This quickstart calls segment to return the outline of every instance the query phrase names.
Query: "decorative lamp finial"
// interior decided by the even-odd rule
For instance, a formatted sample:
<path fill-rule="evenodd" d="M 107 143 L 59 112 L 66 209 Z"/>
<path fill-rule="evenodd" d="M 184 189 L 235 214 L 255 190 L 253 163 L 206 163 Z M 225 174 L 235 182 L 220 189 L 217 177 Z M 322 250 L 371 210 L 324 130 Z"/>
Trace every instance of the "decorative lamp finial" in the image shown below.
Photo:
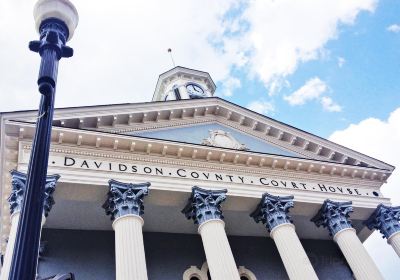
<path fill-rule="evenodd" d="M 79 18 L 78 13 L 74 5 L 68 0 L 40 0 L 35 4 L 33 13 L 35 21 L 36 29 L 40 34 L 40 27 L 43 21 L 51 18 L 55 18 L 64 22 L 68 29 L 69 34 L 67 40 L 68 42 L 72 37 L 74 32 L 78 24 Z"/>

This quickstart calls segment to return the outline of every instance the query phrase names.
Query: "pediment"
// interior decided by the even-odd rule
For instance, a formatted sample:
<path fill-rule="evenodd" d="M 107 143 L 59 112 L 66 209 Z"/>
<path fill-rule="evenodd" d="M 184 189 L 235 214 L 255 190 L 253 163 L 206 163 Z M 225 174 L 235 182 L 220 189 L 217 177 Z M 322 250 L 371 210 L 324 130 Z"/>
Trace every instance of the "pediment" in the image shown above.
<path fill-rule="evenodd" d="M 110 105 L 69 108 L 56 109 L 53 125 L 59 127 L 106 132 L 114 134 L 150 137 L 168 130 L 172 132 L 181 132 L 188 127 L 220 125 L 222 129 L 234 134 L 239 144 L 252 145 L 261 141 L 266 146 L 262 149 L 258 148 L 252 150 L 273 154 L 280 154 L 326 162 L 331 162 L 353 166 L 375 168 L 392 171 L 394 167 L 376 159 L 334 143 L 325 139 L 259 114 L 242 107 L 219 98 L 214 97 L 201 99 Z M 7 113 L 6 119 L 33 122 L 36 118 L 36 111 Z M 179 135 L 174 135 L 174 139 L 170 141 L 183 142 Z M 203 142 L 196 139 L 187 143 L 201 144 Z M 201 141 L 205 139 L 210 135 L 202 135 Z M 241 140 L 236 137 L 247 137 L 246 140 Z"/>
<path fill-rule="evenodd" d="M 188 125 L 181 127 L 165 128 L 148 130 L 125 132 L 126 135 L 138 136 L 159 139 L 168 140 L 186 143 L 217 147 L 236 150 L 258 152 L 268 154 L 297 157 L 301 155 L 254 136 L 238 130 L 220 122 L 219 121 L 193 125 Z"/>

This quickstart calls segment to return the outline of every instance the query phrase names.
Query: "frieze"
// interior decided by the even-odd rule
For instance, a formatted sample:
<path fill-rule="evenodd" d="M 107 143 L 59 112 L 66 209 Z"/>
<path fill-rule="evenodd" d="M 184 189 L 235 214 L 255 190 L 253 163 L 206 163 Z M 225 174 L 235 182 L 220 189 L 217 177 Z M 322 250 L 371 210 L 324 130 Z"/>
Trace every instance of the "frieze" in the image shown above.
<path fill-rule="evenodd" d="M 381 197 L 381 195 L 373 189 L 342 186 L 336 184 L 318 183 L 295 180 L 287 180 L 277 177 L 273 177 L 258 175 L 239 175 L 234 173 L 216 172 L 214 168 L 210 171 L 205 171 L 201 169 L 196 169 L 183 167 L 168 167 L 160 165 L 121 162 L 70 156 L 55 156 L 51 155 L 49 161 L 49 167 L 56 167 L 70 168 L 84 170 L 108 172 L 115 172 L 129 174 L 149 175 L 156 176 L 185 179 L 213 182 L 217 182 L 229 184 L 241 184 L 261 186 L 283 189 L 291 189 L 296 190 L 338 194 L 355 196 L 374 197 Z"/>
<path fill-rule="evenodd" d="M 109 151 L 105 150 L 101 151 L 91 150 L 71 149 L 62 146 L 51 147 L 50 151 L 61 154 L 67 154 L 73 157 L 77 155 L 106 158 L 145 162 L 152 164 L 160 164 L 179 165 L 194 168 L 203 168 L 204 166 L 203 162 L 177 159 L 161 157 L 156 155 L 148 155 L 136 154 L 132 155 L 124 153 L 120 153 L 113 151 Z M 267 167 L 269 176 L 275 176 L 313 181 L 322 181 L 333 184 L 340 184 L 344 186 L 349 186 L 360 185 L 364 188 L 370 188 L 379 193 L 380 181 L 364 180 L 357 178 L 353 178 L 321 175 L 310 172 L 296 171 L 280 169 L 272 169 Z M 249 174 L 265 174 L 265 169 L 260 169 L 252 167 L 242 166 L 239 167 L 216 164 L 209 162 L 208 166 L 214 170 L 242 173 L 244 171 Z M 29 156 L 19 157 L 19 163 L 27 163 Z M 22 148 L 28 152 L 32 149 L 31 145 L 23 145 Z"/>

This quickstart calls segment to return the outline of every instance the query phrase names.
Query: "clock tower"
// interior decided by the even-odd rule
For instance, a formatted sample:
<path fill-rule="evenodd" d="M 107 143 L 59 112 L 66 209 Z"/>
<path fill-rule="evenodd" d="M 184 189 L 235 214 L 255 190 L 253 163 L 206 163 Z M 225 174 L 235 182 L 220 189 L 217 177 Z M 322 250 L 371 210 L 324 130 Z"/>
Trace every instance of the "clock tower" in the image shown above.
<path fill-rule="evenodd" d="M 164 101 L 168 100 L 191 99 L 204 98 L 213 96 L 216 88 L 216 86 L 209 73 L 179 66 L 177 66 L 160 75 L 158 79 L 152 101 Z"/>

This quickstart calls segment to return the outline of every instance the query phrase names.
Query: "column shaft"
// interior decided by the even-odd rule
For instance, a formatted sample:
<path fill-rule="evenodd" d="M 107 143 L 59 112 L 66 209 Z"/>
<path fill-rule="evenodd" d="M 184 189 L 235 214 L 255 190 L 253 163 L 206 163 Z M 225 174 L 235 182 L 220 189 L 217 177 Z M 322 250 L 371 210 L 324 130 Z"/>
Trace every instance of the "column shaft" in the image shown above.
<path fill-rule="evenodd" d="M 205 253 L 211 276 L 213 280 L 240 280 L 240 278 L 230 246 L 228 241 L 224 227 L 224 221 L 217 219 L 213 219 L 204 222 L 200 225 L 198 230 L 201 236 Z"/>
<path fill-rule="evenodd" d="M 147 280 L 147 270 L 146 266 L 144 246 L 142 229 L 143 223 L 143 219 L 139 216 L 133 214 L 129 214 L 118 218 L 113 222 L 113 226 L 115 233 L 115 242 L 116 264 L 116 280 Z"/>
<path fill-rule="evenodd" d="M 18 213 L 14 213 L 11 217 L 11 227 L 9 235 L 8 241 L 4 258 L 3 263 L 2 269 L 0 277 L 0 280 L 8 280 L 12 258 L 14 249 L 15 241 L 18 225 L 20 216 L 20 212 L 16 212 Z"/>
<path fill-rule="evenodd" d="M 288 223 L 276 226 L 271 232 L 271 236 L 274 240 L 287 272 L 290 279 L 307 280 L 318 279 L 316 274 L 295 231 L 294 226 Z"/>
<path fill-rule="evenodd" d="M 336 233 L 333 240 L 337 243 L 346 259 L 353 272 L 356 279 L 363 280 L 378 280 L 383 278 L 380 272 L 375 264 L 372 259 L 367 252 L 365 248 L 357 236 L 353 228 L 346 228 Z"/>
<path fill-rule="evenodd" d="M 388 239 L 388 243 L 392 246 L 394 250 L 400 258 L 400 232 L 396 232 L 396 233 L 389 237 Z"/>
<path fill-rule="evenodd" d="M 11 227 L 7 244 L 6 251 L 4 257 L 3 264 L 0 276 L 0 280 L 7 280 L 9 279 L 9 275 L 12 258 L 14 250 L 16 236 L 18 225 L 20 218 L 20 213 L 19 211 L 11 215 Z M 46 218 L 43 214 L 41 224 L 42 228 L 46 220 Z"/>

